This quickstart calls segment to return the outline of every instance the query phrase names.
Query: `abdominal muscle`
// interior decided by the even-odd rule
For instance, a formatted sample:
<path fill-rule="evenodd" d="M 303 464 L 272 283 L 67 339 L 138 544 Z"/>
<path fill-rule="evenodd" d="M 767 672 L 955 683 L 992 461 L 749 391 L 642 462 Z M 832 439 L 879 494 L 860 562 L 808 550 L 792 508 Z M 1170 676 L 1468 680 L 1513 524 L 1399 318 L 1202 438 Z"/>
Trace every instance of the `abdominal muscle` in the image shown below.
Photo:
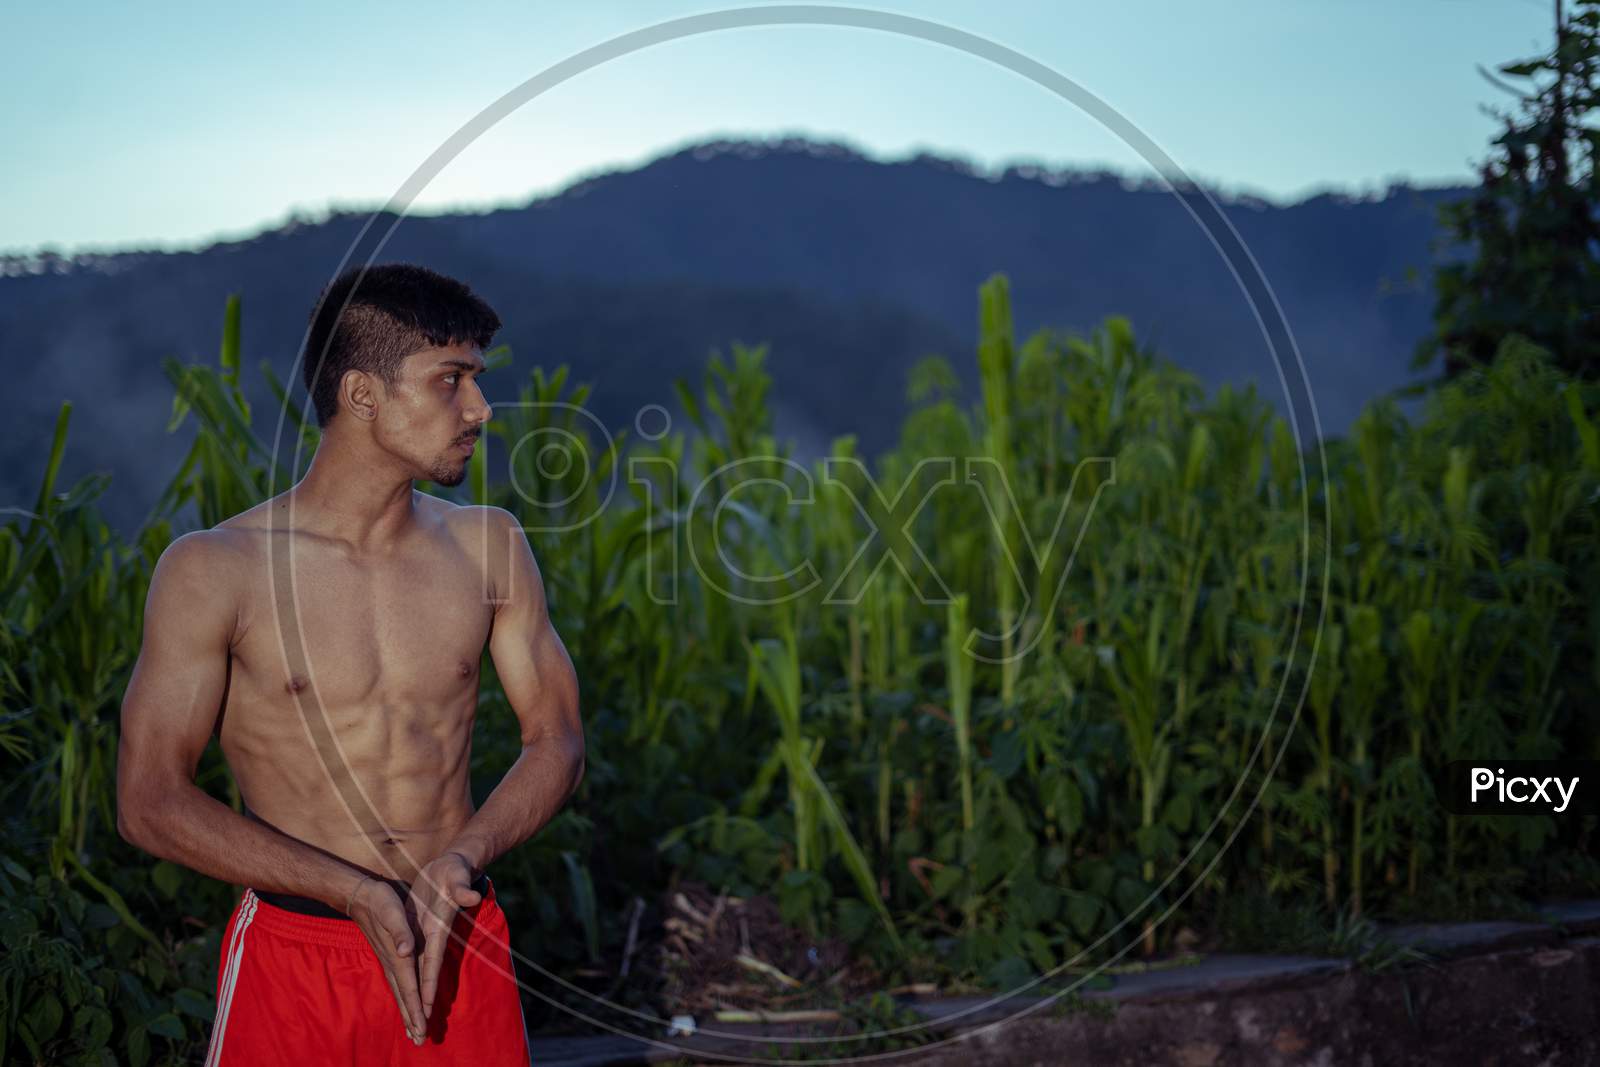
<path fill-rule="evenodd" d="M 380 877 L 412 882 L 418 869 L 444 853 L 473 813 L 468 768 L 475 688 L 450 707 L 387 705 L 334 709 L 322 717 L 310 700 L 306 709 L 277 707 L 252 715 L 243 708 L 229 708 L 221 735 L 222 747 L 249 815 L 283 833 Z"/>

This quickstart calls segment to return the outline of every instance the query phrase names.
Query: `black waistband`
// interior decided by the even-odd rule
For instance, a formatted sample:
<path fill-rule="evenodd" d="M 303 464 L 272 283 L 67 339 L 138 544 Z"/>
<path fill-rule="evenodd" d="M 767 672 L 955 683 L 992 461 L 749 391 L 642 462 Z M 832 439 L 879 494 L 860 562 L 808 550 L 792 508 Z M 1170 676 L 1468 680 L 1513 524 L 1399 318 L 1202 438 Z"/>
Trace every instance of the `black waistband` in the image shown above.
<path fill-rule="evenodd" d="M 301 915 L 352 921 L 344 913 L 317 899 L 290 894 L 263 891 L 252 889 L 252 893 L 261 900 L 274 906 Z M 482 895 L 486 895 L 490 883 L 486 873 L 479 871 L 470 884 L 470 888 Z M 402 898 L 409 892 L 409 887 L 405 882 L 396 880 L 389 883 Z"/>

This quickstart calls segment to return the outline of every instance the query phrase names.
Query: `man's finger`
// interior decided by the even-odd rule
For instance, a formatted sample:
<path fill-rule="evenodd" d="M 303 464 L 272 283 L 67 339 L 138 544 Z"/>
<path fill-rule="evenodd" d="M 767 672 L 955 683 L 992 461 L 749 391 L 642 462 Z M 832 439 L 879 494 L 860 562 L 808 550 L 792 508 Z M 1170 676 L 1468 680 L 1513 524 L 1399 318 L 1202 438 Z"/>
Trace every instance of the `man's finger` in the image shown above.
<path fill-rule="evenodd" d="M 396 958 L 393 977 L 397 985 L 397 994 L 405 1015 L 408 1029 L 415 1041 L 425 1030 L 425 1021 L 417 981 L 417 971 L 412 957 L 414 946 L 409 927 L 401 923 L 385 923 L 385 930 L 389 935 Z"/>
<path fill-rule="evenodd" d="M 410 929 L 409 925 L 390 916 L 385 918 L 383 925 L 385 931 L 389 936 L 396 954 L 402 958 L 409 958 L 413 949 Z"/>
<path fill-rule="evenodd" d="M 414 1034 L 415 1027 L 408 1015 L 405 1003 L 395 979 L 394 968 L 389 965 L 389 961 L 380 961 L 384 963 L 382 968 L 387 983 L 395 1000 L 396 1005 L 401 1014 L 403 1024 L 408 1032 L 408 1036 Z"/>
<path fill-rule="evenodd" d="M 426 1030 L 425 1021 L 418 985 L 417 975 L 409 960 L 398 960 L 395 977 L 408 1020 L 408 1028 L 414 1041 L 420 1040 Z"/>
<path fill-rule="evenodd" d="M 480 902 L 481 894 L 469 887 L 457 887 L 454 892 L 455 902 L 462 907 L 470 907 Z"/>
<path fill-rule="evenodd" d="M 430 929 L 427 933 L 425 944 L 419 965 L 419 988 L 424 1020 L 430 1018 L 433 1004 L 436 996 L 439 976 L 449 937 L 449 924 Z"/>
<path fill-rule="evenodd" d="M 410 1018 L 406 1004 L 396 980 L 398 968 L 404 966 L 404 962 L 385 954 L 380 957 L 381 968 L 409 1036 L 413 1036 L 415 1032 L 415 1022 Z"/>

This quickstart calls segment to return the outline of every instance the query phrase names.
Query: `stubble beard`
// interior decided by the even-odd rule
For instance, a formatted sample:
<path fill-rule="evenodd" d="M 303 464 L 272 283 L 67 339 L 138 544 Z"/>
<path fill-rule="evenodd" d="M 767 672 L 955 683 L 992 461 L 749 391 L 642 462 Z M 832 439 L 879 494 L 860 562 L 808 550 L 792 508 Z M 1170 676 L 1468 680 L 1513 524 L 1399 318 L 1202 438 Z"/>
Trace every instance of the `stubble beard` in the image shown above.
<path fill-rule="evenodd" d="M 468 463 L 465 459 L 459 461 L 459 465 L 454 464 L 446 458 L 440 457 L 435 459 L 429 469 L 428 476 L 429 480 L 437 484 L 447 487 L 453 487 L 462 483 L 465 479 Z"/>

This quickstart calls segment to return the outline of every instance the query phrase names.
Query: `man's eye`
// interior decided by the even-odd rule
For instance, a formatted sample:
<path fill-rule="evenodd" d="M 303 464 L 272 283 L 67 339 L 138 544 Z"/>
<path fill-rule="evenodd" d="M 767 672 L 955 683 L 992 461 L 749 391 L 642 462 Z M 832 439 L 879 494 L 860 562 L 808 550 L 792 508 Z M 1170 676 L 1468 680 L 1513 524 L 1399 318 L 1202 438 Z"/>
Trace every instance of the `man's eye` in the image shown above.
<path fill-rule="evenodd" d="M 453 373 L 446 376 L 444 380 L 451 384 L 455 384 L 455 380 L 459 377 L 459 373 Z"/>

